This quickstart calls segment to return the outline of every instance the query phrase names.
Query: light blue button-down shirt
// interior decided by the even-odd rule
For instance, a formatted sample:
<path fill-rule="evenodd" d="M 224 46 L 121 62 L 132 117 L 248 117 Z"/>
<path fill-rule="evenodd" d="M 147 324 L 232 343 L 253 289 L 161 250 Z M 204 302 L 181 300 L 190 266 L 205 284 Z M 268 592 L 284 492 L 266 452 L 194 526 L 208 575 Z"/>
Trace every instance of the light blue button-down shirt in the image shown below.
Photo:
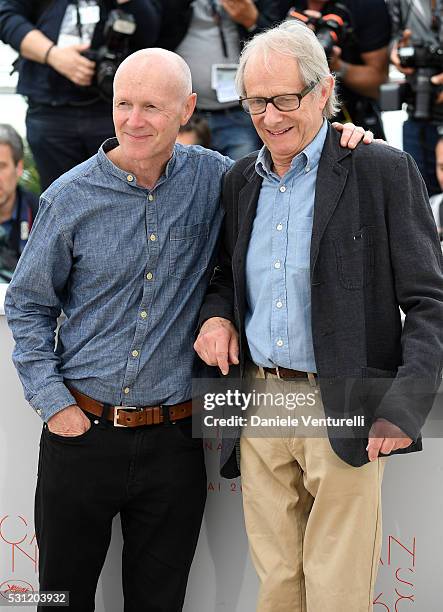
<path fill-rule="evenodd" d="M 6 296 L 5 309 L 16 343 L 13 357 L 29 402 L 45 421 L 54 413 L 75 402 L 65 383 L 96 399 L 116 405 L 137 406 L 178 403 L 191 398 L 191 382 L 195 358 L 193 343 L 199 312 L 211 273 L 211 265 L 222 219 L 219 197 L 223 175 L 233 162 L 217 153 L 202 148 L 177 145 L 163 175 L 151 191 L 139 185 L 135 176 L 116 167 L 105 154 L 118 144 L 115 138 L 104 143 L 98 154 L 58 179 L 43 195 L 35 224 Z M 60 328 L 57 348 L 54 353 L 54 330 L 61 310 L 67 315 Z"/>
<path fill-rule="evenodd" d="M 252 358 L 256 364 L 266 367 L 278 366 L 305 371 L 316 372 L 311 326 L 310 251 L 316 183 L 318 166 L 327 133 L 327 122 L 325 121 L 312 142 L 293 159 L 289 170 L 282 178 L 272 171 L 272 161 L 268 150 L 263 146 L 256 161 L 256 171 L 263 179 L 246 260 L 247 297 L 246 334 Z"/>

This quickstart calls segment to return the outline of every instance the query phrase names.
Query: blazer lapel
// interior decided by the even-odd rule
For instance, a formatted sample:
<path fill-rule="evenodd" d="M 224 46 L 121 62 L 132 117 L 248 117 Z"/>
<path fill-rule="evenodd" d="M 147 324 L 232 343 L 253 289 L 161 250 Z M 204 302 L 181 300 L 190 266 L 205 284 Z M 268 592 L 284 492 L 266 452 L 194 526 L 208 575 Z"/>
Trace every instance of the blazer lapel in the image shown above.
<path fill-rule="evenodd" d="M 350 154 L 350 149 L 340 148 L 339 141 L 339 136 L 330 125 L 320 161 L 317 175 L 314 211 L 313 228 L 312 232 L 310 256 L 311 283 L 313 278 L 313 274 L 318 255 L 321 239 L 338 203 L 340 197 L 347 181 L 348 171 L 339 162 Z"/>
<path fill-rule="evenodd" d="M 245 295 L 245 267 L 246 255 L 252 230 L 253 223 L 255 218 L 258 201 L 262 183 L 262 179 L 255 171 L 255 158 L 254 162 L 244 171 L 247 181 L 241 189 L 238 198 L 238 238 L 234 249 L 232 263 L 234 280 L 236 289 L 238 306 L 241 313 L 244 313 Z"/>

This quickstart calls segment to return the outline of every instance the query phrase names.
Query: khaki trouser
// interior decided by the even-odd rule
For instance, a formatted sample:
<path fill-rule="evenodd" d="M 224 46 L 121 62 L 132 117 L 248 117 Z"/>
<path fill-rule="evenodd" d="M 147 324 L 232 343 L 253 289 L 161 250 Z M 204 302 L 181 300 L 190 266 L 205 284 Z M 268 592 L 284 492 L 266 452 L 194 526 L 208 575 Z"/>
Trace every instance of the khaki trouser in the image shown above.
<path fill-rule="evenodd" d="M 245 521 L 253 561 L 260 580 L 260 588 L 257 612 L 372 612 L 373 593 L 381 550 L 381 484 L 385 459 L 380 459 L 357 468 L 348 465 L 334 453 L 326 436 L 313 438 L 253 436 L 243 434 L 241 440 L 241 467 Z M 308 381 L 296 382 L 298 391 L 307 393 L 313 389 Z M 323 408 L 318 390 L 317 408 Z"/>

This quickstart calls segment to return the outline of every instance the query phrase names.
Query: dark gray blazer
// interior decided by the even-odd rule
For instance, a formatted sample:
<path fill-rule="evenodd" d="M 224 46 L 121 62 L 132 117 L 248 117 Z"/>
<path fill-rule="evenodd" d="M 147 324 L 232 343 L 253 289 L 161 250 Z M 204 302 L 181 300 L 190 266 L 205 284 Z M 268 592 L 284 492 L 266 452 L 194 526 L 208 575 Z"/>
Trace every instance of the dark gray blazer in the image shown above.
<path fill-rule="evenodd" d="M 377 144 L 361 145 L 354 151 L 340 147 L 338 134 L 330 126 L 318 168 L 310 258 L 311 280 L 312 331 L 315 355 L 326 416 L 338 417 L 350 412 L 365 415 L 368 430 L 375 418 L 382 417 L 399 426 L 415 442 L 405 452 L 421 450 L 420 431 L 430 410 L 441 379 L 443 356 L 443 292 L 442 255 L 424 183 L 412 158 L 407 154 L 391 147 Z M 245 260 L 262 181 L 255 169 L 256 152 L 237 162 L 224 178 L 223 203 L 226 213 L 218 263 L 202 309 L 200 323 L 213 316 L 225 317 L 235 324 L 240 336 L 240 365 L 236 374 L 242 376 L 248 355 L 244 324 L 245 316 Z M 361 466 L 367 462 L 366 439 L 359 432 L 350 438 L 338 438 L 329 432 L 331 445 L 338 456 L 352 466 Z M 222 474 L 230 478 L 239 475 L 233 439 L 224 440 L 222 455 Z M 407 315 L 402 329 L 399 305 Z M 349 381 L 354 382 L 349 396 Z"/>

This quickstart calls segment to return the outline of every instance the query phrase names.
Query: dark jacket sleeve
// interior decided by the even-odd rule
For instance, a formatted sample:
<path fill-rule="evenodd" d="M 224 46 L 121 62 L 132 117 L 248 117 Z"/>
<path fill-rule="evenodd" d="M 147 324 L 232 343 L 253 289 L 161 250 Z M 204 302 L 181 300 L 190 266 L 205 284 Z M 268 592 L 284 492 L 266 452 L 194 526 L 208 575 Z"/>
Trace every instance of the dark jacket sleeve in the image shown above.
<path fill-rule="evenodd" d="M 162 11 L 160 37 L 159 35 L 158 46 L 170 50 L 175 50 L 184 38 L 186 34 L 190 24 L 192 16 L 192 6 L 193 0 L 163 0 L 161 9 Z"/>
<path fill-rule="evenodd" d="M 388 221 L 391 258 L 397 300 L 406 317 L 401 338 L 402 348 L 402 361 L 392 385 L 380 404 L 375 416 L 384 418 L 399 426 L 411 439 L 416 440 L 430 410 L 441 381 L 443 357 L 443 266 L 441 250 L 432 213 L 429 205 L 425 184 L 412 157 L 403 153 L 392 175 L 390 183 L 390 196 L 386 212 Z"/>
<path fill-rule="evenodd" d="M 232 268 L 232 256 L 236 239 L 234 221 L 236 207 L 234 197 L 234 191 L 232 187 L 232 169 L 226 175 L 224 179 L 222 193 L 222 204 L 225 214 L 222 228 L 217 262 L 212 279 L 206 294 L 199 318 L 199 328 L 208 319 L 212 317 L 221 317 L 229 320 L 235 324 L 234 307 L 234 286 Z"/>
<path fill-rule="evenodd" d="M 161 25 L 161 17 L 162 13 L 160 0 L 132 0 L 130 3 L 121 5 L 124 10 L 130 12 L 134 15 L 137 26 L 131 45 L 133 49 L 141 49 L 149 47 L 157 46 L 157 42 L 159 37 Z"/>
<path fill-rule="evenodd" d="M 0 3 L 0 40 L 5 43 L 11 46 L 16 50 L 19 51 L 22 40 L 29 32 L 35 28 L 32 22 L 33 9 L 31 1 L 19 0 L 2 0 Z"/>

